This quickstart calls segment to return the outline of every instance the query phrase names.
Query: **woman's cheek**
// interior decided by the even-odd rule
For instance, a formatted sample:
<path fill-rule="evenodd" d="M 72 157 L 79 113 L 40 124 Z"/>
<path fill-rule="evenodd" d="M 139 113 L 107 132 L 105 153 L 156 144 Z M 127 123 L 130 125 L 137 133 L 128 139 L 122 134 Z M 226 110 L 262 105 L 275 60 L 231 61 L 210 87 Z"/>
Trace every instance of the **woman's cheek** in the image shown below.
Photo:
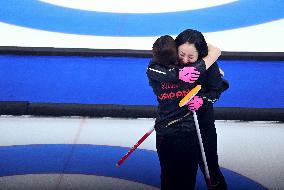
<path fill-rule="evenodd" d="M 190 58 L 189 63 L 194 63 L 198 60 L 195 58 L 191 59 Z"/>
<path fill-rule="evenodd" d="M 186 65 L 194 63 L 195 62 L 190 62 L 184 63 L 186 62 L 180 62 L 181 65 Z"/>

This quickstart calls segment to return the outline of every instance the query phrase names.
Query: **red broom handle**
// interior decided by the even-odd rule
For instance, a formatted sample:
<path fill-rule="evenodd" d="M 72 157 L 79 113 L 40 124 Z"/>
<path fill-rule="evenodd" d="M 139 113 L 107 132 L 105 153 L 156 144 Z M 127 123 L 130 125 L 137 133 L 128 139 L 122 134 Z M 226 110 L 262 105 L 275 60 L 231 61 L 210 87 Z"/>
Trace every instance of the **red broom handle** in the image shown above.
<path fill-rule="evenodd" d="M 151 129 L 143 135 L 131 149 L 119 160 L 116 164 L 117 167 L 121 165 L 130 155 L 146 138 L 154 131 L 154 127 Z"/>

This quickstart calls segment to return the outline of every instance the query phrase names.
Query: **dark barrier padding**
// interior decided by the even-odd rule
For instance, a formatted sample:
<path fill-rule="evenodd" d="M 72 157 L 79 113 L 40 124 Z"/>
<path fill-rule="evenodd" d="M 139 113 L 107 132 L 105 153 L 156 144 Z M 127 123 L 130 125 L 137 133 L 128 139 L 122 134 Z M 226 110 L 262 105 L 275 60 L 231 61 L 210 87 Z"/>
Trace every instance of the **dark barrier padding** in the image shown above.
<path fill-rule="evenodd" d="M 27 115 L 28 111 L 28 108 L 29 102 L 23 101 L 0 101 L 0 114 L 3 115 Z"/>
<path fill-rule="evenodd" d="M 59 116 L 79 116 L 102 117 L 111 117 L 134 118 L 140 118 L 138 117 L 148 118 L 155 117 L 156 110 L 155 106 L 144 106 L 122 105 L 110 105 L 108 104 L 104 105 L 82 104 L 70 104 L 40 103 L 34 103 L 29 105 L 29 115 L 36 115 Z"/>
<path fill-rule="evenodd" d="M 99 117 L 108 117 L 131 118 L 155 118 L 156 116 L 157 107 L 155 106 L 122 105 L 106 104 L 107 105 L 83 104 L 73 104 L 51 103 L 39 103 L 17 102 L 0 102 L 0 115 L 27 115 L 50 116 L 76 116 Z M 215 116 L 216 120 L 232 120 L 255 121 L 284 121 L 284 108 L 227 108 L 217 107 L 215 110 Z"/>
<path fill-rule="evenodd" d="M 215 108 L 215 116 L 216 120 L 235 120 L 254 121 L 284 121 L 284 109 L 282 108 L 239 108 L 233 107 L 235 108 Z"/>
<path fill-rule="evenodd" d="M 152 53 L 151 50 L 141 50 L 119 49 L 99 49 L 77 48 L 64 48 L 42 47 L 27 47 L 5 46 L 1 46 L 0 49 L 0 54 L 9 55 L 7 54 L 14 55 L 28 55 L 35 56 L 33 55 L 40 56 L 38 55 L 49 56 L 87 56 L 85 57 L 94 56 L 102 56 L 121 57 L 139 57 L 148 58 L 152 57 Z"/>
<path fill-rule="evenodd" d="M 97 56 L 128 57 L 138 57 L 149 58 L 153 56 L 151 50 L 142 50 L 120 49 L 99 49 L 77 48 L 64 48 L 42 47 L 28 47 L 6 46 L 2 46 L 0 49 L 0 54 L 25 55 L 35 55 L 58 56 Z M 229 52 L 223 51 L 220 59 L 223 60 L 268 60 L 270 61 L 275 60 L 284 61 L 284 52 Z"/>

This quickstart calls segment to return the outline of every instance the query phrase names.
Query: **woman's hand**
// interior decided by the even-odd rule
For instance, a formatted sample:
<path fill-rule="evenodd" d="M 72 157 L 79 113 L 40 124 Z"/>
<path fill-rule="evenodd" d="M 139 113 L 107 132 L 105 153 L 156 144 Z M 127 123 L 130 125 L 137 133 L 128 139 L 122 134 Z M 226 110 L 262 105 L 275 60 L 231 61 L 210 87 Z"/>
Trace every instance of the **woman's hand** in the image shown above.
<path fill-rule="evenodd" d="M 188 105 L 188 109 L 191 111 L 197 111 L 203 104 L 203 100 L 202 98 L 198 96 L 194 96 L 194 98 L 188 102 L 190 103 L 186 104 Z"/>
<path fill-rule="evenodd" d="M 195 67 L 185 67 L 182 69 L 180 69 L 179 74 L 179 79 L 185 82 L 192 83 L 193 83 L 197 80 L 198 80 L 200 73 L 201 72 L 197 71 Z"/>

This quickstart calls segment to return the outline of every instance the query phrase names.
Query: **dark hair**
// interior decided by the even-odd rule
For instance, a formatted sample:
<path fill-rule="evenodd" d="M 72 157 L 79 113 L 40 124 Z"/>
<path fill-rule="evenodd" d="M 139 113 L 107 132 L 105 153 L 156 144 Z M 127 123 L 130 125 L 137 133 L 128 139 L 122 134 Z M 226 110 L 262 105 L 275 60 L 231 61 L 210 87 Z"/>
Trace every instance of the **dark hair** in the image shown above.
<path fill-rule="evenodd" d="M 174 65 L 177 61 L 177 49 L 175 41 L 172 37 L 168 35 L 166 35 L 159 37 L 154 43 L 152 48 L 153 60 L 153 61 L 165 66 Z"/>
<path fill-rule="evenodd" d="M 196 49 L 198 53 L 198 59 L 199 59 L 203 58 L 208 55 L 208 47 L 205 39 L 202 33 L 196 30 L 190 29 L 186 29 L 188 30 L 185 30 L 178 35 L 175 40 L 177 48 L 178 47 L 186 43 L 193 44 L 194 44 Z"/>

